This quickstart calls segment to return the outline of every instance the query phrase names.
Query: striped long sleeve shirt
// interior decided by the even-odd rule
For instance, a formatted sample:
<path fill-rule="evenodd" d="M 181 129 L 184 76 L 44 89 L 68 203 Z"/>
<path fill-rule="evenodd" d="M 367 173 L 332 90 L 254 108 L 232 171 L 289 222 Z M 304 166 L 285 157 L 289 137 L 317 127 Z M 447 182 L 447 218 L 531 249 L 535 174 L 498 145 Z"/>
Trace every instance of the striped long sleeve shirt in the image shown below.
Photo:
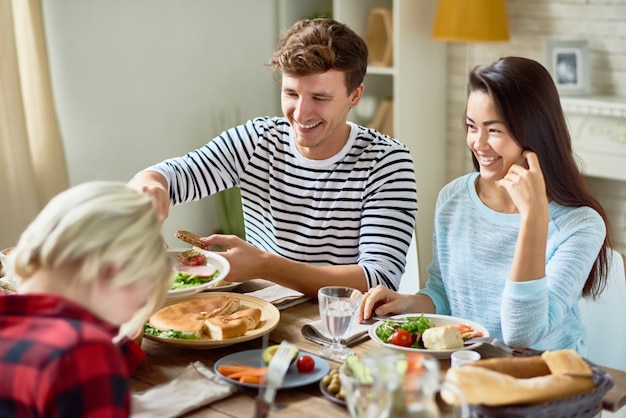
<path fill-rule="evenodd" d="M 240 187 L 243 206 L 246 240 L 258 248 L 293 260 L 320 265 L 358 264 L 364 269 L 368 286 L 383 285 L 396 290 L 405 266 L 406 256 L 413 232 L 417 210 L 417 195 L 413 163 L 408 148 L 397 140 L 349 122 L 352 131 L 341 152 L 325 160 L 311 160 L 302 156 L 295 147 L 290 126 L 284 117 L 260 117 L 226 131 L 204 146 L 181 157 L 169 159 L 147 169 L 161 173 L 168 180 L 170 197 L 173 205 L 200 199 L 231 187 Z"/>

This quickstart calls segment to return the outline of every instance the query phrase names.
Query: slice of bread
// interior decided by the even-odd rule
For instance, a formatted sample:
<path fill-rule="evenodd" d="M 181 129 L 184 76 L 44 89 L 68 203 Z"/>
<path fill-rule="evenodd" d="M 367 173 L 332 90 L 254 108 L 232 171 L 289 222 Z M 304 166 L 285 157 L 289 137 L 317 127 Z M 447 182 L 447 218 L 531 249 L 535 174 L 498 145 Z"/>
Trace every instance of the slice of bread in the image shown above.
<path fill-rule="evenodd" d="M 223 315 L 206 319 L 203 324 L 202 328 L 199 332 L 200 337 L 204 336 L 216 340 L 222 340 L 242 336 L 249 330 L 255 329 L 260 324 L 262 312 L 259 308 L 249 308 L 227 315 Z"/>
<path fill-rule="evenodd" d="M 422 336 L 422 340 L 425 347 L 432 350 L 446 350 L 459 348 L 463 347 L 464 342 L 458 329 L 452 325 L 444 326 L 433 327 L 425 330 Z"/>

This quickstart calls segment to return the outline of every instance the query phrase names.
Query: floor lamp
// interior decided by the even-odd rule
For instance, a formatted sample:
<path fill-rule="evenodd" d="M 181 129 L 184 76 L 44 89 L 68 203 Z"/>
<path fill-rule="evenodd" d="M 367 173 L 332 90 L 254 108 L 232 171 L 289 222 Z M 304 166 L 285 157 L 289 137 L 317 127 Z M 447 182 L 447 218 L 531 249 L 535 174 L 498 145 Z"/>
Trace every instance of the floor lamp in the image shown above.
<path fill-rule="evenodd" d="M 450 42 L 466 42 L 465 73 L 470 70 L 470 43 L 506 41 L 510 40 L 506 4 L 506 0 L 438 0 L 435 19 L 431 36 L 436 40 Z M 466 163 L 464 157 L 461 162 L 464 168 Z"/>
<path fill-rule="evenodd" d="M 466 43 L 466 71 L 470 64 L 470 44 L 478 42 L 508 41 L 510 39 L 506 6 L 506 0 L 438 0 L 436 14 L 432 32 L 432 38 L 441 41 Z"/>

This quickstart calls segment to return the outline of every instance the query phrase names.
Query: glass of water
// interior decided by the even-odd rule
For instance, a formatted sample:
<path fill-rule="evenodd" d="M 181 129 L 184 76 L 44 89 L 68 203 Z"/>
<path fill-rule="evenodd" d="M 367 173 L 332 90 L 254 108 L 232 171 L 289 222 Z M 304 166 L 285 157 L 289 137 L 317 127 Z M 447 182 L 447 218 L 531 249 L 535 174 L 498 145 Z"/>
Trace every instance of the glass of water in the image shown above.
<path fill-rule="evenodd" d="M 354 354 L 353 350 L 347 347 L 342 343 L 342 339 L 347 336 L 355 321 L 358 309 L 362 296 L 360 291 L 353 288 L 341 286 L 329 286 L 319 289 L 318 294 L 319 311 L 322 322 L 332 340 L 331 345 L 320 348 L 320 355 L 327 358 L 341 361 L 346 359 L 350 355 Z"/>
<path fill-rule="evenodd" d="M 344 390 L 348 410 L 352 418 L 388 418 L 391 414 L 396 389 L 399 382 L 399 371 L 397 365 L 398 354 L 395 350 L 384 348 L 376 348 L 367 352 L 363 357 L 359 358 L 355 356 L 348 358 L 339 369 L 339 374 L 342 390 Z"/>

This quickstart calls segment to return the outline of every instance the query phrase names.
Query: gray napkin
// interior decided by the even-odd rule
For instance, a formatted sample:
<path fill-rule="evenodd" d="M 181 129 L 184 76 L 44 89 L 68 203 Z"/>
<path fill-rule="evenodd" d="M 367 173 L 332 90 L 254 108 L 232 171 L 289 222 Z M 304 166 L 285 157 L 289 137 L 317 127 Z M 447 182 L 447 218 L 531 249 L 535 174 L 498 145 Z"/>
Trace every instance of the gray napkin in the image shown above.
<path fill-rule="evenodd" d="M 244 293 L 247 295 L 257 297 L 273 304 L 280 310 L 305 302 L 311 298 L 302 293 L 292 289 L 277 284 L 273 284 L 269 286 L 252 292 Z"/>
<path fill-rule="evenodd" d="M 328 345 L 331 343 L 332 339 L 328 333 L 325 326 L 321 320 L 313 321 L 302 326 L 301 331 L 304 337 L 309 340 L 324 345 Z M 361 324 L 354 324 L 352 328 L 344 339 L 340 340 L 343 344 L 349 347 L 370 338 L 368 332 L 371 325 Z"/>
<path fill-rule="evenodd" d="M 206 367 L 203 363 L 197 361 L 188 365 L 182 373 L 172 381 L 155 386 L 141 393 L 133 393 L 131 400 L 131 418 L 169 418 L 178 417 L 189 411 L 229 396 L 236 391 L 236 387 L 222 379 Z"/>

